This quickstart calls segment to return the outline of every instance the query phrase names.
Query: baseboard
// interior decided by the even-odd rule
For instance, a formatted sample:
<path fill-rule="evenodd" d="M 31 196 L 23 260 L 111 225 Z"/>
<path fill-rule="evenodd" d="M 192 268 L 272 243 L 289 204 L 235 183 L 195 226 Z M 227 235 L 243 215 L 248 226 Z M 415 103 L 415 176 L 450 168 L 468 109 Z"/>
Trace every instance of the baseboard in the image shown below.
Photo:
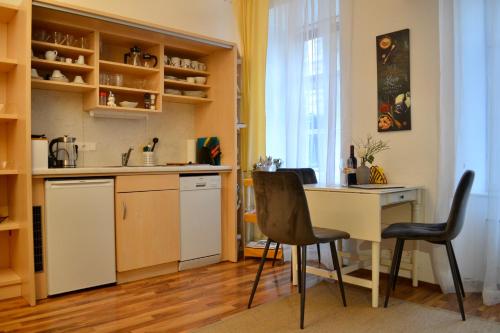
<path fill-rule="evenodd" d="M 148 267 L 124 272 L 117 272 L 117 283 L 120 284 L 149 278 L 167 274 L 173 273 L 178 271 L 178 262 L 177 261 L 169 263 L 163 264 Z"/>

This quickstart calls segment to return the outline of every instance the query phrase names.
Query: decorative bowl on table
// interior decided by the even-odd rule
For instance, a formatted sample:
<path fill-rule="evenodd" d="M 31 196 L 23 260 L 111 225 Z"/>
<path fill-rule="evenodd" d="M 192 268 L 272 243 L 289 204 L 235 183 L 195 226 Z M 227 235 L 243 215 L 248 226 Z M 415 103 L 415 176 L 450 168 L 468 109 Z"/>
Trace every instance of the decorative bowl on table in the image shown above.
<path fill-rule="evenodd" d="M 137 107 L 138 103 L 139 102 L 133 102 L 125 101 L 121 101 L 123 102 L 119 102 L 119 104 L 121 107 L 132 108 L 133 108 Z"/>

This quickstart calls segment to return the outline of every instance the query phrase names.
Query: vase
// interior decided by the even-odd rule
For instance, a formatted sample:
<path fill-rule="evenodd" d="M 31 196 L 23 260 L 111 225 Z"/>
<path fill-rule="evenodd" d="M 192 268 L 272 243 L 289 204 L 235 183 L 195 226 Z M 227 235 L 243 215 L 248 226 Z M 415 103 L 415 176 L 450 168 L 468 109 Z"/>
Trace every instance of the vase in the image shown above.
<path fill-rule="evenodd" d="M 358 185 L 369 184 L 370 176 L 370 168 L 365 165 L 365 162 L 362 162 L 361 166 L 356 169 L 356 177 L 357 183 Z"/>

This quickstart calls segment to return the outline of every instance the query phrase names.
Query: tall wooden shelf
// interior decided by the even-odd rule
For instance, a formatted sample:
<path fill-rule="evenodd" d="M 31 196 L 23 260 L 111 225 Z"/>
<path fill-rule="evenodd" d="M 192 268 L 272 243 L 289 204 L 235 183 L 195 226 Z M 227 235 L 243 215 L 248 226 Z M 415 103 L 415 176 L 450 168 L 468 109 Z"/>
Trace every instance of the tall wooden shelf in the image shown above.
<path fill-rule="evenodd" d="M 33 259 L 33 233 L 31 221 L 32 214 L 31 199 L 31 122 L 30 67 L 28 61 L 30 54 L 31 14 L 31 0 L 23 0 L 19 6 L 0 4 L 0 104 L 4 106 L 0 111 L 0 161 L 6 161 L 11 166 L 0 165 L 0 215 L 9 217 L 0 224 L 0 244 L 3 250 L 0 254 L 0 299 L 21 296 L 31 305 L 35 304 L 34 266 Z"/>

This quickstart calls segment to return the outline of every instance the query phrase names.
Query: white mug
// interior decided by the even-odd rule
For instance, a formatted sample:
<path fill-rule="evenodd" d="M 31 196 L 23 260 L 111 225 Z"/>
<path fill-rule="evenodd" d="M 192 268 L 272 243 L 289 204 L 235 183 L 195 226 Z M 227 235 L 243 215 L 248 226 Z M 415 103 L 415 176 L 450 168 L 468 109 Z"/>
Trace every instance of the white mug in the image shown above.
<path fill-rule="evenodd" d="M 76 77 L 75 75 L 73 82 L 76 83 L 81 84 L 85 84 L 85 82 L 82 77 L 83 76 L 78 75 Z"/>
<path fill-rule="evenodd" d="M 51 77 L 54 78 L 59 78 L 63 77 L 63 75 L 60 70 L 55 69 L 52 74 Z"/>
<path fill-rule="evenodd" d="M 37 69 L 33 68 L 31 70 L 31 77 L 37 77 L 35 78 L 39 77 L 39 75 L 37 71 Z"/>
<path fill-rule="evenodd" d="M 206 71 L 206 67 L 207 68 L 205 64 L 200 62 L 198 64 L 198 70 L 202 71 Z"/>
<path fill-rule="evenodd" d="M 47 60 L 54 61 L 56 58 L 58 53 L 57 50 L 51 51 L 50 50 L 45 52 L 45 57 Z"/>
<path fill-rule="evenodd" d="M 181 67 L 186 68 L 190 68 L 191 64 L 191 60 L 189 59 L 182 59 L 181 62 Z"/>
<path fill-rule="evenodd" d="M 197 70 L 199 65 L 199 62 L 195 60 L 191 61 L 191 68 L 195 70 Z"/>
<path fill-rule="evenodd" d="M 85 59 L 83 55 L 79 55 L 76 61 L 76 63 L 81 65 L 85 64 Z"/>
<path fill-rule="evenodd" d="M 66 57 L 65 62 L 71 64 L 72 63 L 72 59 L 71 58 L 67 58 Z"/>
<path fill-rule="evenodd" d="M 180 63 L 181 59 L 177 57 L 171 57 L 170 60 L 170 65 L 177 67 L 181 66 L 180 65 Z"/>

